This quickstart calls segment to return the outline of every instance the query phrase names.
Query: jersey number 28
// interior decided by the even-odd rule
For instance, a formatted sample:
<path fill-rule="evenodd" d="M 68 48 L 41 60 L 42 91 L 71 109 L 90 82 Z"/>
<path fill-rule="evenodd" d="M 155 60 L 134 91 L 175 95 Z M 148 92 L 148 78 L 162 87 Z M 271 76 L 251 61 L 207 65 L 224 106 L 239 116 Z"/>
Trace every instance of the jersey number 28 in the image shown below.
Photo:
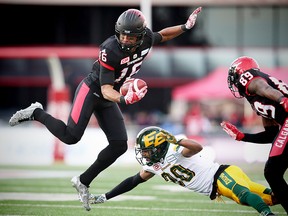
<path fill-rule="evenodd" d="M 165 173 L 165 172 L 160 175 L 167 181 L 172 181 L 172 182 L 180 185 L 181 186 L 185 186 L 184 182 L 183 181 L 187 182 L 191 181 L 191 180 L 195 175 L 196 174 L 192 171 L 183 167 L 184 166 L 179 165 L 175 165 L 170 168 L 171 174 L 169 173 Z M 173 176 L 171 175 L 172 173 L 173 175 Z"/>

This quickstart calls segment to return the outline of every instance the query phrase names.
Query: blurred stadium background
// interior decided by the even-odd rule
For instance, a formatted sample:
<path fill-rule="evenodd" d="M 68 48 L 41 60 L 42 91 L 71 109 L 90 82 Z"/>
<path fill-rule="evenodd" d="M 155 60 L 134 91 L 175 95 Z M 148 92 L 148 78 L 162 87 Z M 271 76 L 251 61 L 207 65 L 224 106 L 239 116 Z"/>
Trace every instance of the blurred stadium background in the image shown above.
<path fill-rule="evenodd" d="M 36 101 L 40 101 L 49 112 L 65 121 L 75 89 L 81 79 L 89 73 L 98 53 L 98 46 L 108 37 L 114 34 L 114 25 L 119 15 L 125 10 L 132 7 L 143 10 L 152 29 L 157 31 L 168 26 L 184 23 L 191 12 L 198 6 L 204 7 L 194 29 L 173 40 L 154 48 L 137 76 L 146 80 L 149 86 L 149 92 L 141 102 L 128 106 L 121 106 L 125 117 L 129 136 L 129 150 L 113 166 L 101 173 L 91 185 L 90 192 L 95 193 L 104 193 L 128 176 L 134 175 L 139 169 L 139 165 L 134 158 L 133 144 L 137 132 L 147 125 L 158 125 L 174 133 L 183 133 L 198 140 L 205 146 L 205 150 L 220 163 L 237 164 L 254 180 L 267 185 L 262 171 L 271 145 L 256 145 L 234 141 L 220 128 L 219 123 L 224 119 L 250 131 L 262 130 L 261 123 L 244 100 L 236 100 L 228 90 L 226 80 L 227 70 L 231 62 L 240 55 L 250 55 L 257 59 L 263 70 L 272 74 L 288 83 L 288 0 L 121 0 L 0 0 L 0 194 L 0 215 L 136 215 L 176 215 L 190 215 L 194 213 L 198 215 L 258 215 L 253 209 L 238 205 L 226 199 L 226 204 L 213 203 L 208 198 L 192 193 L 188 193 L 176 186 L 166 184 L 158 178 L 113 201 L 100 206 L 93 206 L 92 212 L 85 212 L 76 200 L 76 193 L 69 183 L 71 177 L 80 173 L 95 160 L 98 152 L 108 143 L 93 116 L 82 139 L 77 145 L 67 146 L 55 138 L 41 125 L 36 122 L 28 122 L 13 128 L 8 126 L 9 119 L 14 112 Z M 271 208 L 279 215 L 284 215 L 283 209 L 279 206 Z M 62 70 L 63 76 L 59 75 Z"/>
<path fill-rule="evenodd" d="M 49 0 L 0 0 L 0 18 L 1 22 L 0 41 L 0 165 L 47 165 L 59 162 L 71 165 L 91 164 L 98 153 L 107 143 L 103 134 L 93 117 L 80 143 L 74 146 L 67 146 L 57 140 L 42 126 L 36 122 L 29 122 L 14 128 L 7 127 L 9 119 L 14 112 L 31 104 L 31 102 L 39 101 L 53 114 L 65 120 L 76 87 L 81 79 L 90 72 L 92 65 L 98 54 L 98 46 L 108 37 L 114 34 L 115 21 L 122 12 L 131 7 L 141 9 L 147 17 L 152 30 L 158 31 L 165 27 L 184 23 L 192 11 L 199 6 L 203 7 L 194 29 L 173 40 L 154 48 L 137 76 L 147 81 L 149 88 L 148 94 L 141 102 L 128 106 L 121 106 L 126 120 L 129 136 L 130 151 L 119 159 L 119 164 L 131 163 L 135 164 L 132 147 L 136 133 L 146 125 L 158 125 L 174 133 L 183 133 L 200 141 L 219 162 L 240 163 L 262 163 L 266 160 L 270 145 L 261 146 L 233 141 L 220 128 L 219 123 L 224 119 L 252 131 L 262 130 L 261 123 L 244 100 L 236 100 L 228 90 L 226 79 L 228 67 L 235 58 L 241 55 L 250 55 L 258 61 L 263 71 L 273 74 L 284 81 L 288 82 L 288 0 L 244 0 L 240 1 L 212 0 L 193 1 L 181 0 L 174 1 L 150 0 L 137 1 L 129 0 L 105 0 Z M 60 63 L 60 70 L 63 70 L 65 85 L 58 89 L 53 85 L 50 73 L 51 65 L 48 60 L 51 56 L 55 57 L 54 66 Z"/>

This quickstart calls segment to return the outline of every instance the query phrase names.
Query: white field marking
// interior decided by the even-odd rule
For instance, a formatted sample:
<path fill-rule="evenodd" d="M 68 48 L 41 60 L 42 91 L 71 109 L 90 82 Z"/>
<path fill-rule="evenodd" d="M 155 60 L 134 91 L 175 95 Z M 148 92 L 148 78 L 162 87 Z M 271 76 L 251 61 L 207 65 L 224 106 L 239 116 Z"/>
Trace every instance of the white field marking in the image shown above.
<path fill-rule="evenodd" d="M 194 209 L 180 208 L 163 208 L 143 207 L 136 207 L 118 206 L 120 207 L 114 206 L 103 206 L 98 204 L 97 207 L 93 204 L 92 210 L 93 212 L 93 207 L 97 209 L 97 208 L 106 209 L 130 210 L 135 210 L 144 211 L 142 210 L 149 211 L 166 211 L 187 212 L 202 212 L 227 213 L 232 213 L 244 215 L 242 214 L 254 214 L 255 216 L 256 211 L 252 210 L 235 210 L 227 209 L 229 210 L 221 209 L 198 209 L 192 208 Z M 39 207 L 60 208 L 83 208 L 82 206 L 68 205 L 59 205 L 39 204 L 8 204 L 0 203 L 0 206 L 8 206 L 29 207 Z M 280 216 L 281 215 L 285 215 L 284 212 L 273 212 L 276 214 Z"/>
<path fill-rule="evenodd" d="M 228 209 L 230 210 L 220 209 L 200 209 L 174 208 L 163 208 L 143 207 L 132 207 L 118 206 L 120 207 L 114 206 L 102 206 L 98 204 L 96 208 L 96 205 L 95 208 L 110 209 L 129 210 L 138 210 L 143 211 L 141 210 L 152 211 L 163 211 L 190 212 L 220 212 L 218 213 L 224 212 L 239 213 L 244 214 L 242 213 L 249 214 L 255 214 L 255 211 L 249 210 L 234 210 Z M 56 208 L 54 207 L 61 208 L 83 208 L 82 206 L 68 205 L 59 205 L 39 204 L 10 204 L 0 203 L 0 206 L 9 206 L 28 207 L 45 207 Z"/>
<path fill-rule="evenodd" d="M 41 201 L 74 201 L 79 200 L 77 194 L 73 194 L 53 193 L 31 193 L 21 192 L 23 193 L 17 192 L 0 192 L 0 200 L 20 200 Z M 196 203 L 201 204 L 205 203 L 210 204 L 215 204 L 220 203 L 215 200 L 216 201 L 211 201 L 208 197 L 204 200 L 196 199 L 160 199 L 154 196 L 146 196 L 138 195 L 140 196 L 132 195 L 122 195 L 115 197 L 108 202 L 131 201 L 139 200 L 146 201 L 151 201 L 156 200 L 161 202 L 165 202 L 184 203 L 182 202 L 191 203 Z M 225 199 L 224 204 L 236 204 L 235 202 L 231 201 L 226 201 Z"/>
<path fill-rule="evenodd" d="M 37 193 L 17 192 L 0 192 L 0 200 L 20 200 L 41 201 L 69 201 L 78 200 L 78 195 L 76 194 L 52 193 Z M 138 200 L 149 201 L 158 200 L 156 201 L 170 202 L 168 201 L 183 203 L 181 202 L 202 203 L 212 203 L 214 202 L 209 199 L 205 200 L 198 200 L 190 199 L 192 200 L 180 199 L 160 199 L 154 196 L 146 196 L 138 195 L 140 196 L 130 195 L 122 195 L 115 197 L 109 201 L 115 202 L 120 201 Z"/>
<path fill-rule="evenodd" d="M 0 179 L 18 179 L 37 178 L 62 178 L 71 177 L 77 175 L 79 175 L 79 172 L 75 171 L 51 170 L 44 171 L 38 170 L 27 170 L 15 169 L 11 170 L 7 169 L 0 169 Z"/>
<path fill-rule="evenodd" d="M 36 200 L 43 201 L 69 201 L 78 200 L 78 196 L 77 194 L 73 194 L 47 193 L 28 193 L 24 192 L 22 193 L 14 192 L 1 192 L 0 195 L 0 200 L 23 200 L 38 201 Z"/>
<path fill-rule="evenodd" d="M 182 187 L 178 185 L 155 185 L 153 188 L 157 190 L 162 190 L 172 192 L 186 192 L 191 193 L 192 191 L 184 187 Z"/>
<path fill-rule="evenodd" d="M 0 200 L 20 200 L 41 201 L 78 201 L 78 195 L 76 194 L 52 193 L 31 193 L 21 192 L 23 193 L 17 192 L 0 192 Z M 140 196 L 130 195 L 121 195 L 116 197 L 115 197 L 108 202 L 131 201 L 139 200 L 146 201 L 151 201 L 156 200 L 161 202 L 165 202 L 184 203 L 182 202 L 191 203 L 197 203 L 199 204 L 206 203 L 210 204 L 215 203 L 217 204 L 217 201 L 211 201 L 207 196 L 207 200 L 193 199 L 160 199 L 154 196 L 146 196 L 138 195 Z M 226 201 L 225 199 L 225 204 L 235 204 L 235 202 L 231 201 Z"/>
<path fill-rule="evenodd" d="M 0 200 L 20 200 L 41 201 L 78 201 L 78 196 L 77 194 L 49 193 L 30 193 L 22 192 L 24 193 L 16 192 L 0 192 Z M 155 200 L 158 198 L 151 196 L 137 196 L 125 195 L 121 195 L 110 200 L 113 201 L 117 201 L 138 200 L 142 200 L 144 201 Z"/>
<path fill-rule="evenodd" d="M 20 193 L 21 192 L 0 192 L 0 200 L 20 200 L 41 201 L 70 201 L 77 200 L 78 202 L 78 195 L 76 194 L 50 193 L 28 193 L 24 192 Z M 130 195 L 121 195 L 117 197 L 115 197 L 109 201 L 115 202 L 120 201 L 138 200 L 147 201 L 151 201 L 155 200 L 159 201 L 163 201 L 168 202 L 166 201 L 181 202 L 189 202 L 189 201 L 182 199 L 180 200 L 176 199 L 158 199 L 157 197 L 153 196 L 146 196 L 138 195 L 140 196 Z M 206 201 L 198 200 L 192 201 L 191 199 L 191 202 L 196 203 L 196 202 L 201 203 L 206 203 Z M 210 199 L 209 201 L 208 199 L 209 203 L 211 203 Z"/>
<path fill-rule="evenodd" d="M 194 209 L 196 208 L 191 209 L 173 208 L 166 208 L 136 207 L 129 207 L 121 206 L 123 207 L 110 206 L 106 206 L 91 204 L 92 208 L 110 209 L 129 210 L 137 210 L 158 211 L 162 211 L 193 212 L 216 212 L 220 213 L 223 212 L 227 212 L 243 214 L 253 214 L 257 213 L 253 210 L 234 210 L 228 209 L 230 210 L 220 209 Z M 0 203 L 0 206 L 8 206 L 29 207 L 46 207 L 55 208 L 53 207 L 62 208 L 82 208 L 82 206 L 81 205 L 77 206 L 73 205 L 60 205 L 38 204 L 18 204 Z M 177 200 L 169 199 L 171 200 L 165 199 L 157 199 L 157 202 L 168 201 L 179 202 L 183 203 L 184 202 L 202 203 L 206 203 L 208 201 L 200 200 Z M 273 212 L 276 214 L 280 216 L 281 215 L 285 215 L 284 212 Z M 133 198 L 138 196 L 129 196 L 131 201 L 132 200 L 136 200 Z M 119 196 L 117 201 L 121 201 L 120 197 L 124 198 L 122 194 L 121 196 Z M 54 195 L 54 199 L 51 201 L 58 201 L 56 200 Z M 126 198 L 128 197 L 128 195 L 124 200 L 130 200 Z M 111 201 L 116 201 L 116 199 L 112 199 Z M 37 200 L 38 202 L 39 200 L 39 196 Z M 148 200 L 150 199 L 145 199 Z"/>

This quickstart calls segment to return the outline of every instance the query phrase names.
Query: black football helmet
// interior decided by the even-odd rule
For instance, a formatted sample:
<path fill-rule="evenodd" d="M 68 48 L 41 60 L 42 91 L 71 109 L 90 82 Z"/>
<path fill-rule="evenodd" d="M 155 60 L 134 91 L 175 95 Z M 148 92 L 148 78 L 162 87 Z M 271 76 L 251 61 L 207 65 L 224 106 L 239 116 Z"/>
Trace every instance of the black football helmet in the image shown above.
<path fill-rule="evenodd" d="M 130 52 L 132 48 L 136 47 L 136 48 L 140 46 L 143 42 L 144 36 L 146 33 L 146 21 L 145 17 L 142 12 L 136 9 L 128 9 L 120 15 L 115 25 L 115 30 L 116 38 L 119 44 L 121 49 L 125 51 Z M 121 43 L 120 38 L 120 34 L 124 34 L 130 36 L 136 36 L 137 40 L 135 44 L 130 45 Z"/>
<path fill-rule="evenodd" d="M 162 162 L 167 152 L 169 147 L 169 143 L 161 136 L 161 128 L 155 126 L 151 126 L 143 129 L 138 133 L 136 140 L 135 152 L 137 161 L 142 165 L 146 165 L 151 166 L 155 163 Z"/>
<path fill-rule="evenodd" d="M 234 60 L 231 65 L 228 72 L 228 79 L 227 77 L 228 86 L 233 95 L 237 98 L 242 98 L 243 96 L 239 94 L 238 88 L 239 84 L 239 79 L 241 74 L 250 69 L 260 70 L 259 67 L 259 66 L 256 60 L 250 57 L 246 56 L 242 56 Z"/>

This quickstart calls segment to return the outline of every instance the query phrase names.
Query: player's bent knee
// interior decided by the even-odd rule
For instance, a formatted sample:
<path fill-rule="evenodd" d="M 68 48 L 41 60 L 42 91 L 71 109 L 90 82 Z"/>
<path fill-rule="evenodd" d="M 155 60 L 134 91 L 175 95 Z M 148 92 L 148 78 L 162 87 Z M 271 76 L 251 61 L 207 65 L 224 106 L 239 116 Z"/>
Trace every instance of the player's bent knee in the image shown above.
<path fill-rule="evenodd" d="M 115 154 L 120 155 L 124 154 L 127 150 L 128 149 L 127 142 L 128 141 L 116 140 L 111 140 L 113 141 L 109 141 L 109 145 L 110 145 L 113 147 L 111 148 L 114 153 Z"/>
<path fill-rule="evenodd" d="M 67 133 L 66 136 L 61 137 L 60 140 L 66 144 L 68 145 L 72 145 L 78 143 L 80 141 L 81 137 L 78 138 L 73 136 L 69 133 Z"/>
<path fill-rule="evenodd" d="M 247 204 L 247 197 L 249 196 L 250 192 L 248 189 L 247 190 L 243 190 L 238 196 L 239 200 L 241 204 Z"/>
<path fill-rule="evenodd" d="M 233 193 L 238 197 L 240 203 L 243 204 L 247 204 L 247 198 L 251 192 L 250 193 L 249 189 L 238 184 L 236 184 L 233 189 Z"/>
<path fill-rule="evenodd" d="M 266 166 L 264 170 L 264 175 L 266 179 L 270 184 L 278 178 L 279 174 L 278 174 L 276 169 L 272 168 Z"/>

